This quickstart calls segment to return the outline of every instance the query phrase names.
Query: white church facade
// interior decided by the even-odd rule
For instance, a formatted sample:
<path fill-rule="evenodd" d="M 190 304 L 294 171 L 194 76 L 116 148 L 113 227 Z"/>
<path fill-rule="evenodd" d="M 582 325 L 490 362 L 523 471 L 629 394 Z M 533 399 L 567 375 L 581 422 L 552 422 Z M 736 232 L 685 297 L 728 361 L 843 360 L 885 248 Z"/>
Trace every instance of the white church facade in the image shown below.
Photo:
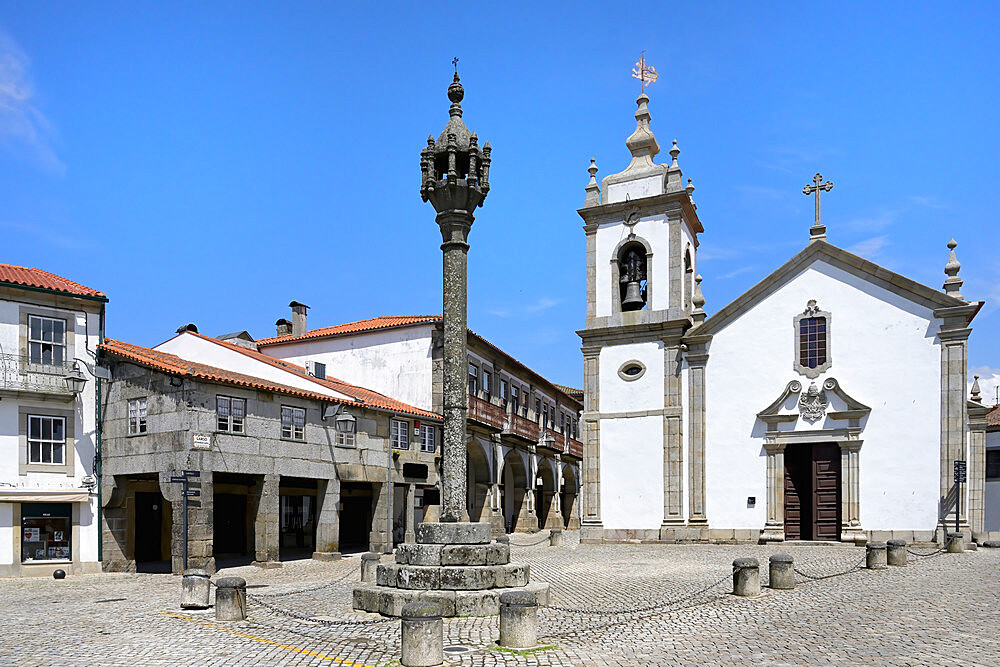
<path fill-rule="evenodd" d="M 683 182 L 675 141 L 669 164 L 657 164 L 658 143 L 649 126 L 648 97 L 638 98 L 637 129 L 626 141 L 633 158 L 625 170 L 597 182 L 594 162 L 581 215 L 587 240 L 587 319 L 581 335 L 585 375 L 583 426 L 584 454 L 582 540 L 587 541 L 752 541 L 829 540 L 861 543 L 873 539 L 941 540 L 957 519 L 963 531 L 984 535 L 985 408 L 967 399 L 966 356 L 971 323 L 983 302 L 965 300 L 952 240 L 943 292 L 920 284 L 828 243 L 818 214 L 805 248 L 737 299 L 707 318 L 697 270 L 698 235 L 702 230 L 690 180 Z M 953 462 L 966 461 L 968 480 L 957 496 Z M 818 176 L 811 191 L 830 189 Z"/>

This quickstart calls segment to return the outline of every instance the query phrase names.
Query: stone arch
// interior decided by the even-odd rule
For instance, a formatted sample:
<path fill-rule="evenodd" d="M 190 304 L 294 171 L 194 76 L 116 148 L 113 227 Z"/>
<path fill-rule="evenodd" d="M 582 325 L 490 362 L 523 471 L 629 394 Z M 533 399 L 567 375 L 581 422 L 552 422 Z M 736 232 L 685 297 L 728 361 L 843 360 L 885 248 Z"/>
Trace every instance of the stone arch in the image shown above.
<path fill-rule="evenodd" d="M 501 495 L 501 505 L 504 519 L 505 531 L 510 532 L 531 532 L 533 516 L 530 511 L 527 495 L 528 485 L 528 468 L 522 453 L 515 449 L 510 449 L 504 456 L 501 472 L 499 476 Z M 536 522 L 534 528 L 538 528 Z"/>
<path fill-rule="evenodd" d="M 562 527 L 561 521 L 559 521 L 557 508 L 558 504 L 556 482 L 557 476 L 553 465 L 553 460 L 546 457 L 541 459 L 538 468 L 535 490 L 536 498 L 535 506 L 540 528 Z"/>
<path fill-rule="evenodd" d="M 561 497 L 561 512 L 564 529 L 573 530 L 579 529 L 578 502 L 579 485 L 577 469 L 574 464 L 566 463 L 563 467 Z"/>
<path fill-rule="evenodd" d="M 646 276 L 645 286 L 646 302 L 645 309 L 651 309 L 653 289 L 653 252 L 650 243 L 640 236 L 630 234 L 619 242 L 610 257 L 612 282 L 611 287 L 612 313 L 622 313 L 622 302 L 619 261 L 621 256 L 628 246 L 635 245 L 638 250 L 639 246 L 644 251 Z"/>
<path fill-rule="evenodd" d="M 478 439 L 474 437 L 467 442 L 467 508 L 470 522 L 489 521 L 491 517 L 490 493 L 493 480 L 491 458 L 488 451 Z"/>
<path fill-rule="evenodd" d="M 694 267 L 691 252 L 691 245 L 688 244 L 685 251 L 684 260 L 684 277 L 683 279 L 684 307 L 689 309 L 692 305 L 694 281 Z"/>

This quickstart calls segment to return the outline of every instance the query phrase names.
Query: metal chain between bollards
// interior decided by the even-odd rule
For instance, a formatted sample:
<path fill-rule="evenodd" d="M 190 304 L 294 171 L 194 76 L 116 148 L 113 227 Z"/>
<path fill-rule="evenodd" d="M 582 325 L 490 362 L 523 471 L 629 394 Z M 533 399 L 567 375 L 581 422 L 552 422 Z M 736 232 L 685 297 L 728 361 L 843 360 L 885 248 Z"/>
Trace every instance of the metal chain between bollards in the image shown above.
<path fill-rule="evenodd" d="M 520 544 L 512 542 L 508 542 L 510 547 L 526 547 L 535 546 L 549 540 L 551 538 L 547 535 L 541 539 L 535 542 L 524 544 Z"/>
<path fill-rule="evenodd" d="M 793 567 L 793 571 L 803 577 L 811 581 L 818 581 L 846 575 L 859 570 L 862 569 L 862 566 L 866 561 L 867 556 L 860 558 L 858 563 L 846 570 L 826 575 L 811 575 L 801 571 L 797 567 Z"/>
<path fill-rule="evenodd" d="M 652 611 L 683 602 L 711 590 L 732 577 L 732 574 L 728 574 L 710 585 L 674 600 L 670 600 L 643 607 L 628 609 L 579 609 L 539 603 L 538 608 L 550 609 L 567 613 L 581 614 L 586 615 L 615 616 L 630 615 Z"/>
<path fill-rule="evenodd" d="M 320 619 L 277 607 L 261 599 L 257 596 L 247 594 L 247 600 L 255 604 L 266 608 L 278 614 L 298 620 L 305 621 L 321 625 L 326 627 L 347 626 L 354 626 L 373 625 L 385 623 L 399 620 L 395 618 L 378 619 L 359 621 L 351 621 L 347 620 L 335 621 Z"/>
<path fill-rule="evenodd" d="M 254 594 L 255 597 L 264 597 L 271 598 L 284 597 L 322 590 L 333 586 L 343 581 L 352 575 L 360 571 L 361 567 L 360 565 L 347 573 L 332 581 L 319 585 L 313 587 L 284 592 L 261 594 Z"/>

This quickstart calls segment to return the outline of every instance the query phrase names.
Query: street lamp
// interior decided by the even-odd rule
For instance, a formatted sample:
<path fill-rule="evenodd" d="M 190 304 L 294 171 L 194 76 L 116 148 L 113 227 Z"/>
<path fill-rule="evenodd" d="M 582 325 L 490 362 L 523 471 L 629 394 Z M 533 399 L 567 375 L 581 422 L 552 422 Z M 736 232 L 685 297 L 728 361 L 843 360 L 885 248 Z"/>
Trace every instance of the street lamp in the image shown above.
<path fill-rule="evenodd" d="M 338 415 L 335 420 L 336 429 L 338 433 L 347 434 L 352 434 L 355 432 L 356 424 L 356 418 L 344 409 Z"/>
<path fill-rule="evenodd" d="M 87 381 L 87 379 L 83 374 L 79 367 L 78 363 L 74 361 L 73 369 L 63 378 L 68 389 L 75 395 L 80 395 L 82 392 Z"/>

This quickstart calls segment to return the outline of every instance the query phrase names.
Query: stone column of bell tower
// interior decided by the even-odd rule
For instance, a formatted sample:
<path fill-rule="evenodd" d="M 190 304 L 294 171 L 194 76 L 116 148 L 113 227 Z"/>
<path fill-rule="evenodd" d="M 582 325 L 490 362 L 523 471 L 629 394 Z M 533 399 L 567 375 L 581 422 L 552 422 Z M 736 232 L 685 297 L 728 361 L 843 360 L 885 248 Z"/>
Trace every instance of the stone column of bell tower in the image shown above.
<path fill-rule="evenodd" d="M 684 442 L 687 419 L 684 409 L 688 373 L 680 342 L 695 313 L 697 233 L 704 231 L 692 199 L 693 185 L 684 186 L 677 158 L 680 152 L 674 140 L 669 165 L 654 162 L 660 147 L 650 127 L 649 99 L 644 93 L 637 99 L 636 128 L 626 143 L 633 158 L 624 171 L 605 177 L 598 186 L 596 165 L 592 159 L 584 206 L 579 209 L 587 239 L 587 315 L 585 328 L 577 332 L 583 343 L 585 386 L 583 422 L 584 452 L 582 540 L 589 542 L 635 538 L 669 540 L 690 538 L 689 517 L 697 524 L 704 522 L 686 512 Z"/>

